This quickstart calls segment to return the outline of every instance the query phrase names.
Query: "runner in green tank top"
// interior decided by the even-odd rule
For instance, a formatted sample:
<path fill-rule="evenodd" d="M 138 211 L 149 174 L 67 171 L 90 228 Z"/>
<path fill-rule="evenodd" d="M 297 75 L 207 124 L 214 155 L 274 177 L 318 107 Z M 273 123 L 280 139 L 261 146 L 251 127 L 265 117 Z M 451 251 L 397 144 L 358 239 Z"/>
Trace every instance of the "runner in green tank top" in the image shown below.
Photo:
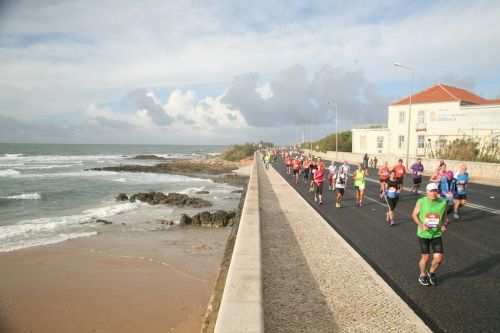
<path fill-rule="evenodd" d="M 435 183 L 429 183 L 426 188 L 426 196 L 418 200 L 413 211 L 412 216 L 414 222 L 418 225 L 417 234 L 421 251 L 421 258 L 419 262 L 420 276 L 418 280 L 422 285 L 437 285 L 437 281 L 435 273 L 442 261 L 443 253 L 443 246 L 441 236 L 447 229 L 446 201 L 438 196 L 438 185 Z M 430 259 L 430 248 L 432 246 L 433 258 L 430 269 L 426 269 Z"/>
<path fill-rule="evenodd" d="M 354 183 L 356 198 L 356 206 L 360 207 L 362 206 L 362 202 L 364 197 L 366 180 L 366 176 L 369 176 L 368 169 L 363 169 L 361 164 L 358 164 L 357 169 L 353 174 Z"/>

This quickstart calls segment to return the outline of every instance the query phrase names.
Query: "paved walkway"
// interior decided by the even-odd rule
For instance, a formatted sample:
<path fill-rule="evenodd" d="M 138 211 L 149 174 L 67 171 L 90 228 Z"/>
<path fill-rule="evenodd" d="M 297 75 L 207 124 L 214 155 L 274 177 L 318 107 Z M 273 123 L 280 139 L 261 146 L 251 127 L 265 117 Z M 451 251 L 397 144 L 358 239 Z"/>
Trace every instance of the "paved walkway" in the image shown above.
<path fill-rule="evenodd" d="M 259 162 L 259 200 L 261 213 L 264 319 L 266 332 L 426 332 L 427 328 L 411 310 L 333 229 L 285 181 L 274 169 L 265 170 Z"/>

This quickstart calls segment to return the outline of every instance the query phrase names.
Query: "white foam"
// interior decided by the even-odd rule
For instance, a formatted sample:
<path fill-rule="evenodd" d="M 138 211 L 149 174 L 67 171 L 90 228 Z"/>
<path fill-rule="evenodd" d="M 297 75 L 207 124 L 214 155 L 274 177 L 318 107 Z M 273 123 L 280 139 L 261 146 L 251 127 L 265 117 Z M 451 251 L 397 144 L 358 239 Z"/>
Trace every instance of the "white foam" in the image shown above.
<path fill-rule="evenodd" d="M 6 158 L 17 158 L 23 156 L 24 156 L 24 154 L 18 153 L 16 154 L 4 154 Z"/>
<path fill-rule="evenodd" d="M 73 167 L 78 165 L 80 164 L 66 164 L 46 165 L 25 165 L 23 164 L 20 166 L 16 168 L 23 170 L 38 169 L 47 169 L 62 168 L 66 168 Z"/>
<path fill-rule="evenodd" d="M 53 244 L 63 242 L 70 239 L 93 236 L 98 234 L 97 230 L 92 232 L 70 233 L 64 234 L 62 233 L 57 235 L 40 238 L 36 239 L 26 240 L 18 240 L 13 242 L 0 244 L 0 252 L 8 252 L 22 249 L 32 247 Z"/>
<path fill-rule="evenodd" d="M 124 178 L 114 178 L 116 179 L 112 179 L 112 181 L 121 183 L 125 183 L 128 181 Z"/>
<path fill-rule="evenodd" d="M 0 170 L 0 177 L 8 177 L 20 175 L 20 172 L 16 170 L 12 169 L 9 169 L 5 170 Z"/>
<path fill-rule="evenodd" d="M 27 193 L 29 194 L 25 194 L 15 195 L 6 197 L 4 197 L 8 199 L 25 200 L 37 200 L 41 199 L 41 195 L 37 193 Z"/>

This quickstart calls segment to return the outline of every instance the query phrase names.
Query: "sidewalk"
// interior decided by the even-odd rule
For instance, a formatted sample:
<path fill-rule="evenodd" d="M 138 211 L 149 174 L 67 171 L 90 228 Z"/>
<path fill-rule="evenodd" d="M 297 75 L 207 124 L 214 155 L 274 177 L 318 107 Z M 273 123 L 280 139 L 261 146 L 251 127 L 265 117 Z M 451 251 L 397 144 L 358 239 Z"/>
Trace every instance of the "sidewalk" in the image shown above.
<path fill-rule="evenodd" d="M 267 172 L 261 163 L 258 163 L 259 195 L 261 225 L 263 293 L 265 332 L 431 332 L 413 312 L 385 283 L 373 270 L 283 179 L 272 167 Z"/>

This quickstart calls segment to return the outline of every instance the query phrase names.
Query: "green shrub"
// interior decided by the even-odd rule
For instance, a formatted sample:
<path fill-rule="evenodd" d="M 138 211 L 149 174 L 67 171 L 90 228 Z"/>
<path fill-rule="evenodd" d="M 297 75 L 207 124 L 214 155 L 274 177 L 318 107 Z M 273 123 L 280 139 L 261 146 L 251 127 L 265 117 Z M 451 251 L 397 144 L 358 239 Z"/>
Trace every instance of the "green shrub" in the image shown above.
<path fill-rule="evenodd" d="M 233 145 L 226 149 L 222 152 L 221 156 L 224 160 L 231 161 L 237 161 L 254 155 L 255 151 L 256 151 L 258 146 L 254 144 L 248 143 L 241 145 L 235 144 L 237 145 Z"/>

